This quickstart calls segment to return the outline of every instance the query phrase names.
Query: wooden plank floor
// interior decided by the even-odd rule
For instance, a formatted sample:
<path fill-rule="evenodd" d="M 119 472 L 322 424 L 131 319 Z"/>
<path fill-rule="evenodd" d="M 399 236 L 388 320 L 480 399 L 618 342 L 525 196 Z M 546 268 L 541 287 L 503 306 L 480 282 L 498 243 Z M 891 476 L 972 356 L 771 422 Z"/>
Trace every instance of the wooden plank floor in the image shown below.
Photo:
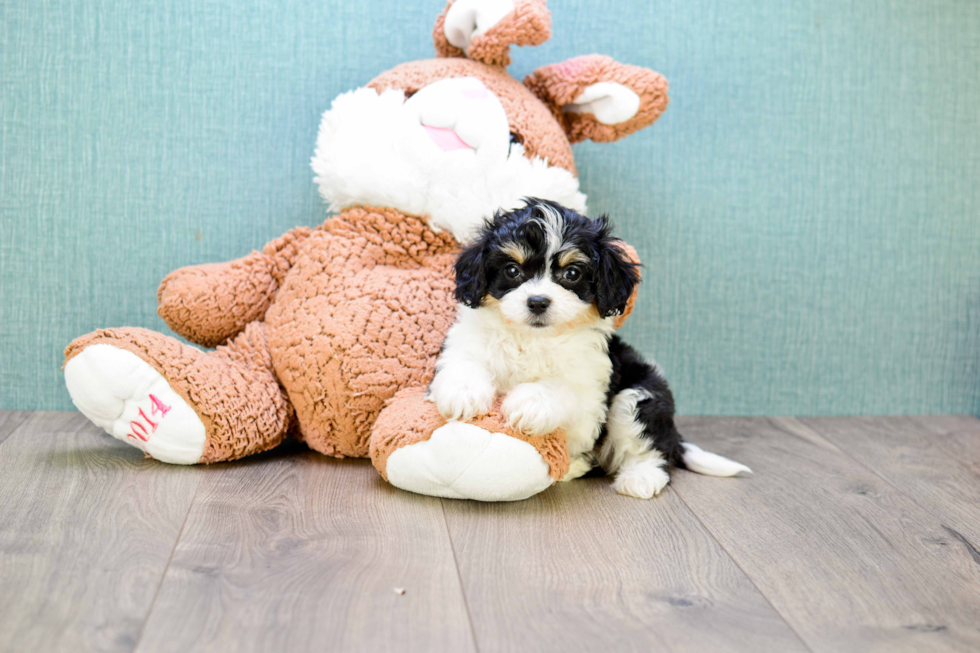
<path fill-rule="evenodd" d="M 77 413 L 0 412 L 0 651 L 550 651 L 925 651 L 980 651 L 980 420 L 971 417 L 793 418 L 684 418 L 680 427 L 691 441 L 752 466 L 754 477 L 715 480 L 679 470 L 661 498 L 646 502 L 614 495 L 606 478 L 561 484 L 523 503 L 489 504 L 443 500 L 401 492 L 383 483 L 367 461 L 331 460 L 292 442 L 266 454 L 235 463 L 191 468 L 162 465 L 100 432 Z"/>

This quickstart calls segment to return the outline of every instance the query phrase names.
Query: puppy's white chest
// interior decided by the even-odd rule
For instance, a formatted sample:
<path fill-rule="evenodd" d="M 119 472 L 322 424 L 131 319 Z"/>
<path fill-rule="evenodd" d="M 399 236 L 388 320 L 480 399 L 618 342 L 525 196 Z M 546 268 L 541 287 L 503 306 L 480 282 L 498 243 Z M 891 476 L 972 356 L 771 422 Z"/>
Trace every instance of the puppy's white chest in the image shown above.
<path fill-rule="evenodd" d="M 587 379 L 589 384 L 605 385 L 602 380 L 609 378 L 609 367 L 608 356 L 602 354 L 600 338 L 558 336 L 553 338 L 513 339 L 498 351 L 497 361 L 499 366 L 496 373 L 498 392 L 505 393 L 521 383 L 535 382 L 544 379 L 563 379 L 574 385 Z"/>

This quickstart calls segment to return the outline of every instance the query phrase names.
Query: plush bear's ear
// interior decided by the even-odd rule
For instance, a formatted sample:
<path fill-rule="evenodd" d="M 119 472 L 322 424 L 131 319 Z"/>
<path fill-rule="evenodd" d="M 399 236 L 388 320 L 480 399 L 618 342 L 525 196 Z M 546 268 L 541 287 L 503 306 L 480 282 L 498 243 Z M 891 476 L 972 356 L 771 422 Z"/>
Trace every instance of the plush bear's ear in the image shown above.
<path fill-rule="evenodd" d="M 456 280 L 455 299 L 460 303 L 473 308 L 480 307 L 487 292 L 488 283 L 487 254 L 492 234 L 492 230 L 488 224 L 476 239 L 461 252 L 454 266 Z"/>
<path fill-rule="evenodd" d="M 539 68 L 524 80 L 524 84 L 550 107 L 572 143 L 588 139 L 599 142 L 607 142 L 616 140 L 652 124 L 666 109 L 668 102 L 668 84 L 664 77 L 650 69 L 619 63 L 607 56 L 587 55 Z"/>
<path fill-rule="evenodd" d="M 594 279 L 596 308 L 602 317 L 617 317 L 626 315 L 628 305 L 631 299 L 635 301 L 634 295 L 640 281 L 639 266 L 625 249 L 622 242 L 610 236 L 610 226 L 607 218 L 603 216 L 598 219 L 600 224 L 597 248 L 595 254 Z"/>
<path fill-rule="evenodd" d="M 510 64 L 509 45 L 538 45 L 548 40 L 551 34 L 551 19 L 545 0 L 449 0 L 444 12 L 437 18 L 433 33 L 437 55 L 443 57 L 466 57 L 494 66 L 506 66 Z"/>

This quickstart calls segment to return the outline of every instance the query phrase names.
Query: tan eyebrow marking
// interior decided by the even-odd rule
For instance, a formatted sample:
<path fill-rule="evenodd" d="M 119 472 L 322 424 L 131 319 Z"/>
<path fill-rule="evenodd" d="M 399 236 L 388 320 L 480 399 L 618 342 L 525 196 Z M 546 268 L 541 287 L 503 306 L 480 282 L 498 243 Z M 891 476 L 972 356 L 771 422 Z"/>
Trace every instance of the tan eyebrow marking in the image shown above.
<path fill-rule="evenodd" d="M 516 243 L 512 242 L 508 242 L 501 246 L 500 251 L 514 259 L 519 264 L 523 264 L 527 258 L 529 253 L 527 250 Z"/>
<path fill-rule="evenodd" d="M 588 264 L 591 260 L 582 252 L 574 247 L 560 252 L 558 262 L 560 267 L 564 267 L 573 263 Z"/>

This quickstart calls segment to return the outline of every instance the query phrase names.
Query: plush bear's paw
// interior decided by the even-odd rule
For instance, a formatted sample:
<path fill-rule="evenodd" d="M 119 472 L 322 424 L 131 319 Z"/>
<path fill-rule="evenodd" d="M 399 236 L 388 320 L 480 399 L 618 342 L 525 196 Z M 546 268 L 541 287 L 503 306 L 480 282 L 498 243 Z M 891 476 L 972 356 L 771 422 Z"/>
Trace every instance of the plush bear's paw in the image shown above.
<path fill-rule="evenodd" d="M 556 430 L 561 426 L 565 416 L 565 411 L 552 390 L 538 383 L 525 383 L 517 386 L 508 394 L 502 405 L 502 409 L 512 427 L 528 435 L 536 436 L 548 434 Z"/>
<path fill-rule="evenodd" d="M 471 424 L 451 422 L 436 429 L 429 439 L 397 449 L 387 459 L 386 474 L 390 484 L 405 490 L 438 497 L 487 501 L 505 501 L 522 500 L 540 492 L 552 485 L 554 480 L 549 474 L 549 467 L 538 451 L 529 443 L 501 433 L 492 432 Z"/>
<path fill-rule="evenodd" d="M 468 421 L 477 416 L 489 413 L 496 395 L 495 390 L 491 383 L 479 376 L 455 373 L 450 367 L 440 371 L 433 380 L 429 390 L 430 399 L 434 401 L 440 414 L 448 420 Z"/>
<path fill-rule="evenodd" d="M 206 441 L 206 429 L 197 414 L 152 366 L 130 351 L 105 344 L 95 344 L 87 347 L 68 361 L 64 370 L 66 384 L 74 404 L 90 420 L 118 439 L 136 447 L 158 460 L 176 464 L 194 464 L 200 461 Z"/>
<path fill-rule="evenodd" d="M 620 469 L 612 486 L 617 493 L 642 499 L 649 499 L 659 494 L 669 482 L 670 476 L 663 468 L 665 461 L 661 458 L 627 460 Z"/>

